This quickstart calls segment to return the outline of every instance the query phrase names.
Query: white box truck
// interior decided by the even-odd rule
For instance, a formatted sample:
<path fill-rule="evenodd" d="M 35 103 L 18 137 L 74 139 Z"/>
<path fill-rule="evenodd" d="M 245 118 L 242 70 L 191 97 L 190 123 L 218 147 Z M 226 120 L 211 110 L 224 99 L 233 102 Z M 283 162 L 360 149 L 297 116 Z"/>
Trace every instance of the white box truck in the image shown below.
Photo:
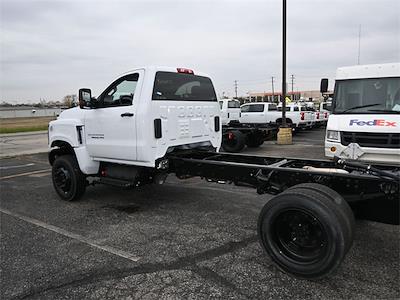
<path fill-rule="evenodd" d="M 390 63 L 386 64 L 362 65 L 343 67 L 337 70 L 332 110 L 328 121 L 325 142 L 325 155 L 330 158 L 337 157 L 347 159 L 389 164 L 400 164 L 400 63 Z M 321 84 L 321 92 L 327 91 L 327 79 L 322 79 Z"/>

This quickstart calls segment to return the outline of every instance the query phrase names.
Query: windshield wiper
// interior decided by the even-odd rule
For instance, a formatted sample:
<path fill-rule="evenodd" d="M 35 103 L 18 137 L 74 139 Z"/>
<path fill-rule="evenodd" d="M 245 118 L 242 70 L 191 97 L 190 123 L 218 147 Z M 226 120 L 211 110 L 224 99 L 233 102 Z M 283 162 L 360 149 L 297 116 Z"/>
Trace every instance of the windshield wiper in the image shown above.
<path fill-rule="evenodd" d="M 352 107 L 341 112 L 339 113 L 343 113 L 356 109 L 370 107 L 375 106 L 382 105 L 382 103 L 377 103 L 373 104 L 370 104 L 358 106 Z"/>
<path fill-rule="evenodd" d="M 400 112 L 400 111 L 391 110 L 387 109 L 372 109 L 374 110 L 369 110 L 367 111 L 379 112 L 388 113 L 399 114 Z"/>

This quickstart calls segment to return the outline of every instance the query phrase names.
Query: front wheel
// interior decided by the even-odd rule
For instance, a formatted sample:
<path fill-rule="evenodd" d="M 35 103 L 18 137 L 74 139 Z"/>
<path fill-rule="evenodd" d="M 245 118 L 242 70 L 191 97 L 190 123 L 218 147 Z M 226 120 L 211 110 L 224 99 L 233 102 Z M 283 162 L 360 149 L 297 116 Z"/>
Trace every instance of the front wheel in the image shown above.
<path fill-rule="evenodd" d="M 86 179 L 85 175 L 81 172 L 78 164 L 75 157 L 71 155 L 63 155 L 56 158 L 53 164 L 52 169 L 52 177 L 53 185 L 57 193 L 63 200 L 70 201 L 76 200 L 84 194 L 86 186 Z"/>
<path fill-rule="evenodd" d="M 348 223 L 344 218 L 341 206 L 321 192 L 304 186 L 298 189 L 294 187 L 274 197 L 263 208 L 258 219 L 258 233 L 261 245 L 280 269 L 297 277 L 309 279 L 317 279 L 327 276 L 337 269 L 351 245 L 352 237 L 348 230 Z"/>

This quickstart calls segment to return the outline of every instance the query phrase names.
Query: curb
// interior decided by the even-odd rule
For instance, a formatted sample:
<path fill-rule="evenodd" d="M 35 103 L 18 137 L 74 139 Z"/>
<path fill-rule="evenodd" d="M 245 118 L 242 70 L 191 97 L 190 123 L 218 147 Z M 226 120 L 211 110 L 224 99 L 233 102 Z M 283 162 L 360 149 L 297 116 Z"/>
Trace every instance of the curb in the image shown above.
<path fill-rule="evenodd" d="M 11 158 L 19 156 L 30 155 L 39 154 L 48 153 L 49 151 L 49 149 L 38 149 L 40 150 L 30 151 L 22 151 L 14 153 L 0 154 L 0 159 Z"/>
<path fill-rule="evenodd" d="M 11 133 L 6 133 L 0 134 L 0 137 L 8 137 L 25 136 L 36 135 L 43 134 L 47 134 L 47 130 L 44 130 L 40 131 L 25 132 Z"/>

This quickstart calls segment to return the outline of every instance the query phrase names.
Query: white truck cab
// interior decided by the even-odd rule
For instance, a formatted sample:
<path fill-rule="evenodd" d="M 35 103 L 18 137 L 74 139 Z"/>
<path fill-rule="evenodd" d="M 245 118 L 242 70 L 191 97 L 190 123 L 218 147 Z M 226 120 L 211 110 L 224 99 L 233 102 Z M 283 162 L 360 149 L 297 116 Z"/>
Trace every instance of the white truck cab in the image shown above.
<path fill-rule="evenodd" d="M 90 89 L 83 89 L 79 90 L 80 107 L 72 108 L 61 113 L 58 119 L 49 123 L 49 146 L 57 150 L 50 153 L 49 159 L 52 164 L 58 154 L 68 152 L 74 155 L 82 173 L 86 175 L 97 174 L 102 171 L 100 164 L 112 164 L 133 165 L 143 167 L 158 167 L 156 162 L 170 152 L 182 148 L 204 148 L 218 150 L 221 144 L 221 133 L 220 110 L 213 84 L 209 77 L 205 74 L 182 68 L 156 67 L 146 67 L 133 70 L 117 78 L 96 98 L 92 98 Z"/>
<path fill-rule="evenodd" d="M 362 65 L 341 68 L 337 69 L 335 88 L 332 109 L 327 126 L 325 142 L 325 155 L 331 158 L 335 156 L 347 159 L 389 164 L 400 164 L 400 63 L 390 63 L 388 64 Z M 321 80 L 321 90 L 325 90 L 327 79 L 324 84 Z"/>
<path fill-rule="evenodd" d="M 277 106 L 275 103 L 261 102 L 254 102 L 252 103 L 246 103 L 241 106 L 241 112 L 240 123 L 253 124 L 265 124 L 269 123 L 274 122 L 279 118 L 279 114 L 277 112 Z"/>
<path fill-rule="evenodd" d="M 222 125 L 227 125 L 232 122 L 239 122 L 240 117 L 241 113 L 240 107 L 240 103 L 238 100 L 232 99 L 220 99 L 219 101 L 221 112 L 221 121 Z"/>

